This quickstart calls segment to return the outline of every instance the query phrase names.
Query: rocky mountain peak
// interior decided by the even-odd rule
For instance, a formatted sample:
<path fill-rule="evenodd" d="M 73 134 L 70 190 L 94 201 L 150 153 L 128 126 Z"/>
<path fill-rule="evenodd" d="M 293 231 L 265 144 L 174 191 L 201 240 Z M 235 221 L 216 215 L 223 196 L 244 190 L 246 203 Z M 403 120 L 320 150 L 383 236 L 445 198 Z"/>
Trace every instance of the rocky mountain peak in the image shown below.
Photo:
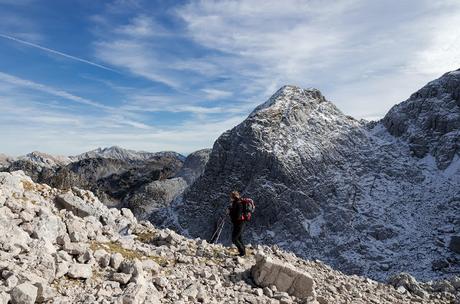
<path fill-rule="evenodd" d="M 409 99 L 393 107 L 383 119 L 383 123 L 390 133 L 407 141 L 411 151 L 416 157 L 422 158 L 428 155 L 434 156 L 437 164 L 440 169 L 444 169 L 448 167 L 456 155 L 459 156 L 460 150 L 460 70 L 456 70 L 445 74 L 441 77 L 429 83 L 415 93 L 411 95 Z"/>
<path fill-rule="evenodd" d="M 313 110 L 315 104 L 326 102 L 326 100 L 319 90 L 313 88 L 307 89 L 303 89 L 299 87 L 290 85 L 286 85 L 282 87 L 264 103 L 255 108 L 253 112 L 248 117 L 256 117 L 277 116 L 282 115 L 287 116 L 292 112 Z"/>
<path fill-rule="evenodd" d="M 45 153 L 38 151 L 34 151 L 32 152 L 27 154 L 23 156 L 19 157 L 19 160 L 22 160 L 31 162 L 39 165 L 45 167 L 53 167 L 59 165 L 65 165 L 71 162 L 71 159 L 65 156 L 61 156 L 57 155 L 56 156 Z"/>

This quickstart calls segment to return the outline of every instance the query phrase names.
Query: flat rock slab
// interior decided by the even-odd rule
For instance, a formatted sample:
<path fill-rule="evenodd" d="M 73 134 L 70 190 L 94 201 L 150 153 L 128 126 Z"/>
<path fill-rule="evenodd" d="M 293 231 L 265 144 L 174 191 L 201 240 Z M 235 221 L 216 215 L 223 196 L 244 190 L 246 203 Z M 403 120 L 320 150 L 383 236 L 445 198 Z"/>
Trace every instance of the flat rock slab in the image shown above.
<path fill-rule="evenodd" d="M 293 266 L 284 262 L 272 259 L 262 255 L 258 255 L 256 258 L 256 264 L 252 267 L 251 272 L 254 281 L 258 286 L 263 287 L 276 286 L 277 290 L 281 292 L 286 292 L 290 295 L 300 298 L 316 299 L 315 283 L 312 277 L 307 273 L 297 269 Z"/>

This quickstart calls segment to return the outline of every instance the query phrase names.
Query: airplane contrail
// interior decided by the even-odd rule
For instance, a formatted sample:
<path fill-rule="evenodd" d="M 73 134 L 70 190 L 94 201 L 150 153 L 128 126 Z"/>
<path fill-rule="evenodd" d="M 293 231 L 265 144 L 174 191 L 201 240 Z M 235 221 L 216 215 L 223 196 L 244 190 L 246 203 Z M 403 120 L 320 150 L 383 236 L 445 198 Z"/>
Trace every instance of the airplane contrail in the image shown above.
<path fill-rule="evenodd" d="M 96 63 L 77 57 L 64 53 L 36 44 L 16 38 L 15 37 L 0 33 L 0 37 L 10 40 L 42 50 L 48 52 L 65 57 L 66 58 L 74 60 L 88 64 L 96 67 L 114 72 L 119 73 L 118 71 L 103 65 Z"/>

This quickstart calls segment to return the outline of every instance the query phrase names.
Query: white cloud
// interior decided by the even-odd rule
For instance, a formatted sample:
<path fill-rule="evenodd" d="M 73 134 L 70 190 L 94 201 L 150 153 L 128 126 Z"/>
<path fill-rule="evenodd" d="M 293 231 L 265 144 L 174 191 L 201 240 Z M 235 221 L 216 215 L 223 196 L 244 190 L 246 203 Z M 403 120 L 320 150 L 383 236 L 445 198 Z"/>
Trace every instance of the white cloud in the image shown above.
<path fill-rule="evenodd" d="M 232 92 L 231 92 L 224 90 L 208 88 L 205 88 L 200 90 L 206 94 L 206 98 L 210 100 L 213 100 L 225 98 L 232 96 Z"/>
<path fill-rule="evenodd" d="M 151 51 L 149 44 L 138 41 L 119 39 L 120 40 L 102 41 L 95 43 L 96 51 L 96 56 L 109 64 L 123 68 L 135 74 L 146 78 L 150 80 L 164 84 L 173 88 L 180 88 L 180 83 L 175 79 L 167 75 L 167 72 L 164 70 L 165 62 L 161 62 Z"/>
<path fill-rule="evenodd" d="M 222 52 L 221 57 L 216 59 L 216 65 L 224 68 L 234 78 L 238 78 L 240 82 L 239 92 L 252 97 L 257 96 L 262 101 L 282 85 L 289 83 L 306 87 L 317 87 L 347 113 L 363 117 L 382 115 L 394 104 L 404 99 L 420 86 L 449 70 L 457 69 L 460 56 L 458 41 L 460 33 L 456 28 L 460 21 L 460 3 L 455 1 L 434 2 L 430 1 L 399 1 L 375 2 L 359 0 L 330 2 L 326 5 L 323 1 L 250 1 L 192 1 L 177 9 L 177 14 L 186 24 L 189 37 L 205 47 Z"/>
<path fill-rule="evenodd" d="M 140 15 L 132 20 L 132 22 L 128 24 L 120 26 L 114 29 L 114 33 L 125 35 L 129 37 L 146 38 L 150 38 L 156 35 L 169 35 L 170 33 L 163 27 L 157 23 L 151 18 L 144 15 Z"/>

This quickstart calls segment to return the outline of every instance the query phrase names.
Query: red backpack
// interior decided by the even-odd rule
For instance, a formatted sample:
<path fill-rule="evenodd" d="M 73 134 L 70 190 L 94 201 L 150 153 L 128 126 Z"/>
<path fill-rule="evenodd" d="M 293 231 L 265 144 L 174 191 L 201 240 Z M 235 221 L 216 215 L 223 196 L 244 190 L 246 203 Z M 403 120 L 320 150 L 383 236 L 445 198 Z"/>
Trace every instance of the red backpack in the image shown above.
<path fill-rule="evenodd" d="M 248 198 L 242 198 L 241 201 L 243 211 L 242 212 L 241 221 L 250 221 L 253 213 L 255 209 L 255 204 L 252 199 Z"/>

